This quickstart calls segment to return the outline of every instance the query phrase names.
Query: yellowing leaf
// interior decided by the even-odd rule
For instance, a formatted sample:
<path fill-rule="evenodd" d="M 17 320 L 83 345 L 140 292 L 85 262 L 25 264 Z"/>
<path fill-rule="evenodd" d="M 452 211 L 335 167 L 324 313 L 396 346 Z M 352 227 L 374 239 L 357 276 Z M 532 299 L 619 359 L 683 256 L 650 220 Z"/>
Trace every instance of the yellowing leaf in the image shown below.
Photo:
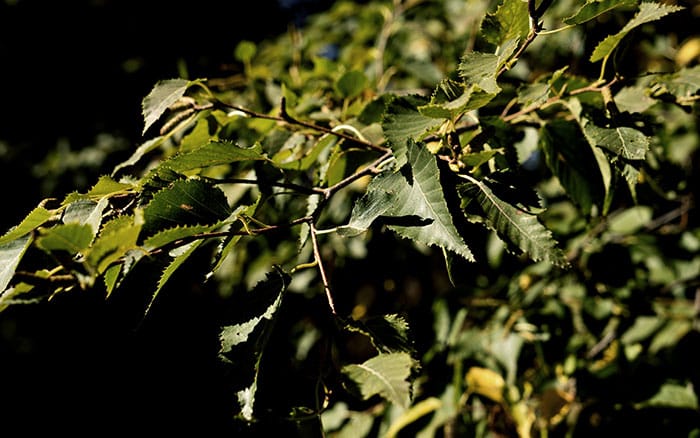
<path fill-rule="evenodd" d="M 469 392 L 479 394 L 499 403 L 503 401 L 503 392 L 505 385 L 505 381 L 500 374 L 490 369 L 481 367 L 471 367 L 466 374 L 465 378 Z"/>

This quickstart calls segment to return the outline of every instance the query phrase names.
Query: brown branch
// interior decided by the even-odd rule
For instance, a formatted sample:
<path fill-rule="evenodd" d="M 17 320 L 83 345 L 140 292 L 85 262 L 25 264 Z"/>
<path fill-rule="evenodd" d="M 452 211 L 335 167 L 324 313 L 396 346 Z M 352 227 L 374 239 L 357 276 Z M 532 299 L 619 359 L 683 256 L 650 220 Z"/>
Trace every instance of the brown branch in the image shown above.
<path fill-rule="evenodd" d="M 280 110 L 280 119 L 291 124 L 297 125 L 338 137 L 380 152 L 386 152 L 391 150 L 389 148 L 371 143 L 346 134 L 341 132 L 336 132 L 329 128 L 317 125 L 294 118 L 287 112 L 286 105 L 286 98 L 282 96 Z"/>
<path fill-rule="evenodd" d="M 310 228 L 310 233 L 313 249 L 314 256 L 320 273 L 324 289 L 329 306 L 333 315 L 337 315 L 327 276 L 322 261 L 317 236 L 317 231 L 313 222 L 313 220 L 308 220 L 308 224 Z"/>

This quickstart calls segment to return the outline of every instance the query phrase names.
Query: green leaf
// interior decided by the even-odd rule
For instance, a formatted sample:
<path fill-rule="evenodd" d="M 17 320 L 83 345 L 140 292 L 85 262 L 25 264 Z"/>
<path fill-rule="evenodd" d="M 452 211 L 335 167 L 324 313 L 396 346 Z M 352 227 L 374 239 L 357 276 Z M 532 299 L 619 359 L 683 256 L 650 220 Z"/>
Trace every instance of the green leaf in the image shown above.
<path fill-rule="evenodd" d="M 645 111 L 655 104 L 656 100 L 649 96 L 647 87 L 637 86 L 622 87 L 615 96 L 614 100 L 621 112 L 641 113 Z"/>
<path fill-rule="evenodd" d="M 23 300 L 17 299 L 17 297 L 30 291 L 34 289 L 34 286 L 26 283 L 20 283 L 17 285 L 0 291 L 0 313 L 6 309 L 10 306 L 14 304 L 21 303 L 31 303 L 36 301 L 33 299 Z M 0 259 L 2 257 L 0 254 Z"/>
<path fill-rule="evenodd" d="M 6 289 L 13 277 L 18 264 L 33 240 L 31 234 L 27 234 L 7 242 L 0 244 L 0 299 L 4 296 Z M 2 308 L 0 305 L 0 311 Z"/>
<path fill-rule="evenodd" d="M 582 135 L 580 127 L 575 123 L 559 120 L 555 120 L 545 125 L 542 129 L 540 136 L 540 145 L 544 154 L 547 166 L 557 178 L 569 197 L 586 213 L 590 212 L 591 207 L 601 200 L 605 194 L 605 188 L 602 175 L 609 175 L 610 169 L 605 167 L 607 160 L 599 162 L 597 157 L 591 152 L 592 148 Z"/>
<path fill-rule="evenodd" d="M 178 154 L 167 160 L 162 164 L 178 172 L 185 172 L 191 170 L 214 166 L 229 164 L 240 161 L 263 160 L 267 159 L 262 152 L 262 148 L 258 143 L 248 148 L 243 148 L 231 142 L 223 142 L 213 141 L 193 150 Z"/>
<path fill-rule="evenodd" d="M 437 246 L 454 252 L 471 261 L 474 257 L 455 227 L 442 191 L 436 159 L 423 145 L 408 141 L 408 163 L 400 172 L 386 172 L 373 178 L 368 187 L 367 193 L 354 205 L 349 224 L 341 228 L 341 233 L 352 235 L 363 231 L 378 218 L 382 217 L 389 228 L 404 237 L 426 245 Z"/>
<path fill-rule="evenodd" d="M 613 233 L 623 235 L 632 235 L 638 232 L 651 221 L 653 214 L 652 208 L 648 206 L 643 206 L 641 205 L 628 208 L 613 216 L 609 220 L 608 230 Z"/>
<path fill-rule="evenodd" d="M 532 259 L 536 261 L 543 260 L 557 266 L 564 267 L 568 265 L 565 255 L 557 246 L 557 242 L 552 238 L 551 232 L 542 225 L 536 216 L 513 206 L 499 199 L 485 183 L 469 177 L 470 182 L 459 185 L 457 190 L 464 202 L 468 203 L 472 199 L 476 199 L 483 210 L 487 225 L 497 233 L 501 239 L 518 247 Z"/>
<path fill-rule="evenodd" d="M 529 32 L 529 16 L 527 2 L 520 0 L 503 0 L 495 12 L 487 14 L 482 23 L 481 28 L 481 32 L 485 40 L 496 46 L 500 46 L 509 40 L 520 40 L 526 37 Z"/>
<path fill-rule="evenodd" d="M 96 271 L 100 274 L 104 273 L 110 265 L 120 259 L 130 250 L 137 248 L 137 242 L 141 228 L 141 224 L 137 223 L 132 216 L 120 216 L 106 223 L 99 235 L 87 253 L 87 262 L 94 267 Z"/>
<path fill-rule="evenodd" d="M 336 84 L 336 87 L 342 98 L 353 98 L 359 95 L 365 88 L 368 82 L 366 75 L 361 71 L 353 70 L 345 73 L 339 78 Z"/>
<path fill-rule="evenodd" d="M 437 88 L 433 95 L 429 104 L 419 106 L 418 109 L 422 115 L 433 118 L 450 119 L 454 119 L 470 111 L 483 107 L 495 97 L 495 94 L 490 94 L 483 91 L 474 84 L 466 85 L 462 82 L 446 79 Z"/>
<path fill-rule="evenodd" d="M 669 74 L 660 75 L 655 78 L 651 86 L 655 88 L 655 95 L 669 93 L 674 96 L 679 104 L 688 104 L 692 105 L 694 101 L 692 97 L 696 96 L 700 87 L 700 65 L 688 68 L 683 68 L 676 72 Z"/>
<path fill-rule="evenodd" d="M 19 238 L 36 229 L 48 221 L 54 216 L 53 212 L 48 210 L 40 206 L 33 209 L 21 222 L 21 223 L 7 231 L 0 239 L 0 245 L 4 245 L 11 241 Z"/>
<path fill-rule="evenodd" d="M 458 73 L 464 80 L 466 84 L 474 84 L 484 91 L 489 94 L 498 94 L 501 90 L 497 83 L 497 78 L 499 71 L 506 63 L 516 50 L 517 44 L 517 40 L 509 40 L 501 46 L 496 54 L 474 52 L 470 52 L 464 55 L 461 60 L 458 67 Z"/>
<path fill-rule="evenodd" d="M 418 107 L 426 103 L 422 97 L 418 96 L 405 96 L 394 99 L 388 106 L 382 126 L 386 136 L 390 144 L 404 145 L 407 137 L 418 141 L 434 129 L 438 127 L 442 124 L 443 120 L 425 116 L 419 112 Z"/>
<path fill-rule="evenodd" d="M 409 335 L 409 326 L 406 319 L 396 314 L 389 314 L 367 318 L 365 321 L 350 320 L 344 321 L 344 329 L 350 331 L 360 333 L 368 337 L 375 349 L 381 353 L 414 352 Z"/>
<path fill-rule="evenodd" d="M 290 277 L 278 268 L 273 272 L 268 274 L 266 279 L 256 285 L 254 289 L 237 297 L 239 313 L 235 324 L 224 326 L 219 334 L 220 346 L 219 356 L 221 360 L 232 368 L 231 374 L 235 379 L 233 386 L 238 400 L 240 415 L 243 419 L 250 421 L 254 419 L 254 412 L 255 396 L 262 357 L 277 316 L 282 303 L 284 293 L 289 285 Z"/>
<path fill-rule="evenodd" d="M 588 0 L 575 14 L 563 20 L 565 24 L 576 25 L 584 23 L 617 8 L 637 6 L 638 0 Z"/>
<path fill-rule="evenodd" d="M 642 315 L 637 317 L 634 321 L 633 325 L 623 333 L 620 339 L 623 344 L 629 345 L 646 340 L 660 329 L 665 324 L 665 319 L 658 316 L 646 316 Z"/>
<path fill-rule="evenodd" d="M 213 231 L 226 224 L 222 221 L 211 225 L 193 225 L 177 226 L 160 231 L 146 239 L 142 245 L 143 249 L 147 251 L 152 251 L 174 242 L 194 237 L 200 234 Z"/>
<path fill-rule="evenodd" d="M 333 135 L 325 135 L 315 142 L 313 146 L 307 150 L 303 150 L 294 155 L 290 149 L 284 149 L 273 157 L 273 161 L 276 167 L 284 169 L 300 170 L 305 170 L 311 167 L 318 159 L 322 152 L 336 144 L 339 139 Z M 280 152 L 287 152 L 285 155 Z"/>
<path fill-rule="evenodd" d="M 698 401 L 697 396 L 692 384 L 680 385 L 676 383 L 669 382 L 661 385 L 657 393 L 649 399 L 642 402 L 636 405 L 637 408 L 662 407 L 684 409 L 689 409 L 697 411 L 698 407 Z"/>
<path fill-rule="evenodd" d="M 164 270 L 159 279 L 156 290 L 154 291 L 145 311 L 146 315 L 150 311 L 156 299 L 165 285 L 172 276 L 195 252 L 203 242 L 205 240 L 196 240 L 171 251 L 171 255 L 174 255 L 173 259 Z"/>
<path fill-rule="evenodd" d="M 363 399 L 366 400 L 373 396 L 378 395 L 391 402 L 406 409 L 410 404 L 411 398 L 411 385 L 408 379 L 415 364 L 414 359 L 407 353 L 398 353 L 380 354 L 367 360 L 361 364 L 350 364 L 343 367 L 342 372 L 357 385 Z"/>
<path fill-rule="evenodd" d="M 144 117 L 144 127 L 142 133 L 143 134 L 167 111 L 169 107 L 183 97 L 190 86 L 199 81 L 190 81 L 183 79 L 170 79 L 158 81 L 152 90 L 142 101 L 142 114 Z"/>
<path fill-rule="evenodd" d="M 112 177 L 117 176 L 116 175 L 120 173 L 118 172 L 124 168 L 135 165 L 143 156 L 155 149 L 159 146 L 165 141 L 166 137 L 161 136 L 151 139 L 140 145 L 128 159 L 121 163 L 116 166 L 113 170 L 111 174 Z"/>
<path fill-rule="evenodd" d="M 684 9 L 683 7 L 670 5 L 666 5 L 654 2 L 642 2 L 636 15 L 616 34 L 608 36 L 596 46 L 590 58 L 590 62 L 595 62 L 607 57 L 611 54 L 623 38 L 631 31 L 635 28 L 649 22 L 655 21 L 660 19 L 667 15 Z"/>
<path fill-rule="evenodd" d="M 637 129 L 627 127 L 605 128 L 596 126 L 591 123 L 585 123 L 583 129 L 586 136 L 591 145 L 601 147 L 606 149 L 629 160 L 644 160 L 649 146 L 649 138 Z"/>
<path fill-rule="evenodd" d="M 64 223 L 77 223 L 90 225 L 94 237 L 101 226 L 103 213 L 109 204 L 109 200 L 107 197 L 103 197 L 97 202 L 88 199 L 78 200 L 67 205 L 62 218 Z"/>
<path fill-rule="evenodd" d="M 687 333 L 693 330 L 693 323 L 689 320 L 678 320 L 672 319 L 655 334 L 649 347 L 649 352 L 652 354 L 657 354 L 661 350 L 665 348 L 671 348 L 677 345 L 680 340 L 687 335 Z"/>
<path fill-rule="evenodd" d="M 91 226 L 87 224 L 70 223 L 56 226 L 48 230 L 43 231 L 40 237 L 38 237 L 36 243 L 38 247 L 48 252 L 59 251 L 65 251 L 72 255 L 75 255 L 88 248 L 93 239 L 94 235 Z"/>
<path fill-rule="evenodd" d="M 149 236 L 160 230 L 181 225 L 194 225 L 211 224 L 229 217 L 230 209 L 226 195 L 218 188 L 207 182 L 196 179 L 181 179 L 174 182 L 166 188 L 156 193 L 150 203 L 145 207 L 144 212 L 145 223 L 143 229 L 145 235 Z"/>

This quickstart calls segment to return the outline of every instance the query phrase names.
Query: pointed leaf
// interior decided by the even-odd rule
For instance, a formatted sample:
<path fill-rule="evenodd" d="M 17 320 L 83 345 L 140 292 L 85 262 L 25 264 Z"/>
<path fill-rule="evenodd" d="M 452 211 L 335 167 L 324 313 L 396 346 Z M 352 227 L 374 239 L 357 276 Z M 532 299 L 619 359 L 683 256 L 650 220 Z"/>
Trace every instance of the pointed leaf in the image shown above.
<path fill-rule="evenodd" d="M 402 317 L 396 314 L 389 314 L 376 317 L 369 317 L 366 321 L 349 320 L 344 322 L 344 329 L 354 332 L 358 332 L 368 337 L 373 346 L 381 353 L 404 352 L 411 353 L 414 351 L 409 336 L 409 327 L 407 321 Z"/>
<path fill-rule="evenodd" d="M 375 395 L 379 395 L 385 399 L 403 408 L 407 408 L 411 400 L 411 385 L 408 379 L 415 364 L 414 359 L 407 353 L 391 353 L 378 355 L 360 364 L 351 364 L 343 367 L 342 372 L 356 384 L 362 397 L 366 400 Z"/>
<path fill-rule="evenodd" d="M 231 142 L 224 142 L 212 141 L 200 147 L 174 156 L 162 164 L 177 172 L 185 172 L 191 170 L 214 166 L 229 164 L 240 161 L 261 160 L 266 159 L 262 152 L 262 148 L 258 143 L 249 148 L 243 148 Z"/>
<path fill-rule="evenodd" d="M 367 193 L 358 202 L 353 209 L 347 229 L 356 232 L 365 228 L 380 216 L 384 218 L 389 228 L 402 236 L 426 245 L 442 247 L 458 254 L 468 260 L 473 260 L 472 254 L 455 227 L 442 191 L 436 159 L 424 145 L 408 141 L 408 164 L 403 168 L 404 172 L 386 172 L 375 177 L 369 184 Z"/>
<path fill-rule="evenodd" d="M 106 196 L 96 202 L 89 199 L 84 199 L 73 202 L 67 205 L 62 218 L 64 223 L 76 223 L 89 225 L 93 231 L 93 236 L 96 235 L 101 225 L 103 213 L 109 202 L 109 200 Z"/>
<path fill-rule="evenodd" d="M 647 407 L 662 407 L 684 409 L 688 409 L 697 411 L 699 406 L 697 396 L 692 384 L 682 385 L 671 382 L 662 384 L 657 393 L 649 399 L 636 405 L 640 408 Z"/>
<path fill-rule="evenodd" d="M 584 124 L 584 132 L 588 140 L 592 145 L 601 147 L 606 149 L 629 160 L 644 160 L 649 146 L 649 138 L 637 129 L 627 127 L 605 128 L 596 126 L 591 123 Z"/>
<path fill-rule="evenodd" d="M 134 189 L 132 184 L 118 182 L 106 175 L 99 176 L 98 182 L 94 186 L 90 188 L 86 194 L 89 198 L 96 199 L 122 194 Z"/>
<path fill-rule="evenodd" d="M 25 235 L 5 243 L 0 244 L 0 298 L 4 295 L 6 289 L 13 277 L 16 269 L 21 259 L 33 240 L 31 234 L 25 234 Z"/>
<path fill-rule="evenodd" d="M 237 379 L 233 384 L 239 404 L 239 414 L 243 419 L 250 421 L 254 419 L 254 411 L 255 397 L 260 367 L 266 345 L 275 323 L 277 315 L 290 280 L 287 274 L 278 269 L 273 273 L 268 273 L 267 278 L 263 281 L 257 284 L 253 290 L 239 297 L 241 313 L 236 317 L 236 323 L 222 328 L 219 337 L 221 347 L 219 353 L 219 357 L 233 368 L 231 374 Z"/>
<path fill-rule="evenodd" d="M 406 96 L 394 99 L 389 105 L 382 126 L 388 141 L 392 144 L 405 144 L 405 139 L 410 138 L 416 140 L 420 140 L 428 133 L 442 124 L 442 120 L 422 115 L 417 108 L 426 103 L 421 96 Z"/>
<path fill-rule="evenodd" d="M 146 239 L 142 245 L 143 249 L 147 251 L 152 251 L 174 242 L 191 238 L 200 234 L 213 231 L 219 228 L 225 224 L 225 222 L 218 222 L 211 225 L 192 225 L 178 226 L 160 231 Z"/>
<path fill-rule="evenodd" d="M 590 212 L 591 207 L 601 200 L 605 194 L 602 176 L 596 176 L 604 173 L 609 176 L 609 169 L 602 168 L 591 151 L 591 146 L 583 137 L 580 127 L 575 123 L 563 121 L 553 121 L 544 126 L 540 135 L 540 144 L 544 153 L 546 164 L 559 181 L 566 191 L 568 196 L 586 213 Z M 608 163 L 606 159 L 602 164 Z"/>
<path fill-rule="evenodd" d="M 504 0 L 499 6 L 495 12 L 487 14 L 482 23 L 481 32 L 485 40 L 498 47 L 509 40 L 520 40 L 526 37 L 529 31 L 529 16 L 527 2 L 520 0 Z"/>
<path fill-rule="evenodd" d="M 156 193 L 151 201 L 144 210 L 145 225 L 144 223 L 144 235 L 149 236 L 156 231 L 180 225 L 190 225 L 211 224 L 229 217 L 230 209 L 226 195 L 218 188 L 207 182 L 196 179 L 183 179 L 174 182 L 166 188 Z"/>
<path fill-rule="evenodd" d="M 530 214 L 507 203 L 498 198 L 484 182 L 478 181 L 470 177 L 470 182 L 459 186 L 458 191 L 461 197 L 467 202 L 472 199 L 476 199 L 485 213 L 486 223 L 505 241 L 515 245 L 532 259 L 536 261 L 544 260 L 557 266 L 563 267 L 568 265 L 565 255 L 557 246 L 557 242 L 551 237 L 551 232 L 540 223 L 536 215 Z"/>
<path fill-rule="evenodd" d="M 573 15 L 565 19 L 564 23 L 571 25 L 576 25 L 584 23 L 617 8 L 637 6 L 638 0 L 589 0 Z"/>
<path fill-rule="evenodd" d="M 196 82 L 190 81 L 183 79 L 170 79 L 158 81 L 152 90 L 142 101 L 142 113 L 144 117 L 144 126 L 142 134 L 146 132 L 152 124 L 156 122 L 167 110 L 170 106 L 182 98 L 189 87 Z"/>
<path fill-rule="evenodd" d="M 87 262 L 94 267 L 99 274 L 105 272 L 110 265 L 121 258 L 130 250 L 137 248 L 137 241 L 141 229 L 141 225 L 135 222 L 134 218 L 130 216 L 120 216 L 106 223 L 99 235 L 87 253 Z"/>
<path fill-rule="evenodd" d="M 660 19 L 667 15 L 684 9 L 683 7 L 663 4 L 654 2 L 642 2 L 636 15 L 616 34 L 608 36 L 596 46 L 590 58 L 590 62 L 596 62 L 610 55 L 626 35 L 635 28 L 649 22 L 655 21 Z"/>
<path fill-rule="evenodd" d="M 131 166 L 135 165 L 143 156 L 155 149 L 159 146 L 165 141 L 166 137 L 161 136 L 151 139 L 140 145 L 128 159 L 121 163 L 116 166 L 113 170 L 111 174 L 113 177 L 117 175 L 121 169 Z"/>
<path fill-rule="evenodd" d="M 65 251 L 74 256 L 88 247 L 93 239 L 93 232 L 91 226 L 87 224 L 71 223 L 56 226 L 48 230 L 43 231 L 41 236 L 37 239 L 36 243 L 38 247 L 48 252 L 57 251 Z"/>
<path fill-rule="evenodd" d="M 11 241 L 23 236 L 28 233 L 36 229 L 48 221 L 53 217 L 54 213 L 42 207 L 36 207 L 23 219 L 21 223 L 7 231 L 0 239 L 0 245 L 4 245 Z"/>
<path fill-rule="evenodd" d="M 164 270 L 158 282 L 156 290 L 153 293 L 150 301 L 147 306 L 145 313 L 148 313 L 152 307 L 156 299 L 165 285 L 172 276 L 195 252 L 203 242 L 203 240 L 195 240 L 189 244 L 178 248 L 173 259 Z"/>
<path fill-rule="evenodd" d="M 496 54 L 475 52 L 470 52 L 463 56 L 458 67 L 459 76 L 464 79 L 466 84 L 473 84 L 477 86 L 487 93 L 492 94 L 498 94 L 501 90 L 497 83 L 498 72 L 514 53 L 517 46 L 517 40 L 509 40 L 502 45 Z"/>

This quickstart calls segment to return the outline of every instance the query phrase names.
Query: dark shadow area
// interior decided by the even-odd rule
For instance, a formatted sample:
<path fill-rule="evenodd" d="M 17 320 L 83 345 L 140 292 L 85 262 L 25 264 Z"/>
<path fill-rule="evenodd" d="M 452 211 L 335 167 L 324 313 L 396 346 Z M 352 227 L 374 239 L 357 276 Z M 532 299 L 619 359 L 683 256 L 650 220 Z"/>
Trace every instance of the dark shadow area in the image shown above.
<path fill-rule="evenodd" d="M 235 69 L 234 50 L 240 40 L 259 41 L 286 32 L 290 23 L 300 24 L 308 14 L 329 6 L 331 1 L 294 1 L 260 0 L 253 2 L 199 0 L 195 2 L 116 0 L 86 0 L 63 2 L 52 0 L 1 0 L 0 5 L 0 82 L 2 86 L 0 133 L 0 185 L 11 193 L 2 210 L 0 235 L 17 223 L 45 196 L 35 166 L 62 143 L 71 154 L 94 144 L 103 133 L 120 140 L 120 147 L 106 148 L 122 159 L 142 142 L 141 102 L 158 80 L 180 77 L 196 78 L 225 76 Z M 132 286 L 130 298 L 112 297 L 106 301 L 103 293 L 73 291 L 44 304 L 15 307 L 0 315 L 0 372 L 3 376 L 0 409 L 4 436 L 22 436 L 45 432 L 97 436 L 143 432 L 209 435 L 231 432 L 231 407 L 235 401 L 227 388 L 217 355 L 221 308 L 214 292 L 205 290 L 197 278 L 190 278 L 166 294 L 153 313 L 140 325 L 139 304 L 127 300 L 143 299 L 152 287 Z M 93 171 L 111 170 L 109 158 Z M 97 180 L 88 175 L 82 182 L 91 185 Z M 66 192 L 52 194 L 61 198 Z"/>

